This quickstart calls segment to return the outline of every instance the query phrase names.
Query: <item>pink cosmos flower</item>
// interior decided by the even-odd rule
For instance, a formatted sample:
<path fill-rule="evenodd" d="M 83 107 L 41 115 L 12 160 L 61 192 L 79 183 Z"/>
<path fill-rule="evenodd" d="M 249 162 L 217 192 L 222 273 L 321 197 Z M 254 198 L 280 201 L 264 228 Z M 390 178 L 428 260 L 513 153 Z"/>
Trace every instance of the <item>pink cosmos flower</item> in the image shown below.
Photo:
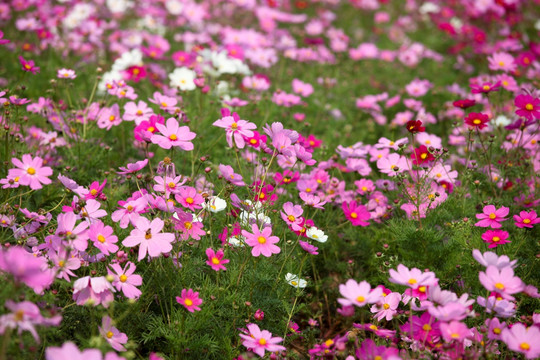
<path fill-rule="evenodd" d="M 138 260 L 140 261 L 146 257 L 147 253 L 151 257 L 156 257 L 163 253 L 167 253 L 171 251 L 172 247 L 171 243 L 175 240 L 175 235 L 172 233 L 160 233 L 164 226 L 164 222 L 160 218 L 156 218 L 151 222 L 147 219 L 143 217 L 140 217 L 135 224 L 135 229 L 131 231 L 130 236 L 123 240 L 122 245 L 129 247 L 133 247 L 139 245 L 139 251 Z"/>
<path fill-rule="evenodd" d="M 122 122 L 122 118 L 120 115 L 119 104 L 115 104 L 109 108 L 105 107 L 100 111 L 97 121 L 98 127 L 102 129 L 110 130 L 114 126 L 119 126 Z"/>
<path fill-rule="evenodd" d="M 187 240 L 191 238 L 196 240 L 200 240 L 202 235 L 203 236 L 207 234 L 203 229 L 203 223 L 198 220 L 194 215 L 178 210 L 173 216 L 173 220 L 175 223 L 175 229 L 181 232 L 179 237 L 183 240 Z"/>
<path fill-rule="evenodd" d="M 137 299 L 143 293 L 136 287 L 142 285 L 142 277 L 134 273 L 136 269 L 136 265 L 131 262 L 127 262 L 123 269 L 119 264 L 111 264 L 108 270 L 108 275 L 113 277 L 112 284 L 118 291 L 122 291 L 125 296 L 130 299 Z"/>
<path fill-rule="evenodd" d="M 135 200 L 125 201 L 119 201 L 118 203 L 121 207 L 117 210 L 112 213 L 111 218 L 114 222 L 120 222 L 119 226 L 123 229 L 127 228 L 128 224 L 131 223 L 134 227 L 137 221 L 140 217 L 139 213 L 143 213 L 146 207 L 147 203 L 145 198 L 142 197 Z"/>
<path fill-rule="evenodd" d="M 22 157 L 22 161 L 16 158 L 12 158 L 12 163 L 18 168 L 10 169 L 7 175 L 14 178 L 19 178 L 18 182 L 20 185 L 29 186 L 33 190 L 37 190 L 42 188 L 42 184 L 47 185 L 51 183 L 51 181 L 48 177 L 52 175 L 53 171 L 50 167 L 43 166 L 43 160 L 41 157 L 37 156 L 33 158 L 30 154 L 24 154 Z"/>
<path fill-rule="evenodd" d="M 257 257 L 261 254 L 266 257 L 269 257 L 273 254 L 277 254 L 281 252 L 281 249 L 277 246 L 273 244 L 279 243 L 279 238 L 276 236 L 271 236 L 272 230 L 270 227 L 265 227 L 261 232 L 257 224 L 252 224 L 252 229 L 253 233 L 249 233 L 247 230 L 242 230 L 242 234 L 246 239 L 246 244 L 253 247 L 251 252 L 253 256 Z"/>
<path fill-rule="evenodd" d="M 423 272 L 417 268 L 414 268 L 410 270 L 405 266 L 403 264 L 399 264 L 396 272 L 393 268 L 389 270 L 390 278 L 390 282 L 394 283 L 408 286 L 413 289 L 416 289 L 421 286 L 429 286 L 437 284 L 438 280 L 433 272 Z"/>
<path fill-rule="evenodd" d="M 102 352 L 98 349 L 85 349 L 84 351 L 80 351 L 74 343 L 70 342 L 66 342 L 60 347 L 48 347 L 45 352 L 45 356 L 46 360 L 62 360 L 66 359 L 73 360 L 126 360 L 122 357 L 120 357 L 114 352 L 108 352 L 103 359 Z"/>
<path fill-rule="evenodd" d="M 131 174 L 139 171 L 145 167 L 148 163 L 149 159 L 143 159 L 145 160 L 134 162 L 136 163 L 128 163 L 126 167 L 120 167 L 118 168 L 122 171 L 116 173 L 122 175 Z"/>
<path fill-rule="evenodd" d="M 478 249 L 474 249 L 472 254 L 474 258 L 482 265 L 486 267 L 492 265 L 496 267 L 500 270 L 508 266 L 515 267 L 517 260 L 510 261 L 509 257 L 505 255 L 500 256 L 500 257 L 496 254 L 492 252 L 486 252 L 482 254 Z"/>
<path fill-rule="evenodd" d="M 527 359 L 534 359 L 540 357 L 540 329 L 535 326 L 527 327 L 520 323 L 516 323 L 510 328 L 503 329 L 501 336 L 503 341 L 505 342 L 509 349 L 524 354 Z"/>
<path fill-rule="evenodd" d="M 340 294 L 345 298 L 338 298 L 338 301 L 341 305 L 346 306 L 355 305 L 359 307 L 362 307 L 367 304 L 371 304 L 376 303 L 380 300 L 382 293 L 382 289 L 379 287 L 377 287 L 372 290 L 370 285 L 367 281 L 363 281 L 358 283 L 353 279 L 349 279 L 345 284 L 341 284 L 339 287 Z"/>
<path fill-rule="evenodd" d="M 195 292 L 191 289 L 183 289 L 180 298 L 178 295 L 176 298 L 177 303 L 182 305 L 190 312 L 194 313 L 194 311 L 201 311 L 199 305 L 202 304 L 203 300 L 199 298 L 199 292 Z"/>
<path fill-rule="evenodd" d="M 480 220 L 474 225 L 480 227 L 490 227 L 495 229 L 503 227 L 499 222 L 507 220 L 505 217 L 509 214 L 509 208 L 505 207 L 501 207 L 500 209 L 496 209 L 494 205 L 488 205 L 483 208 L 483 214 L 476 214 L 476 218 Z"/>
<path fill-rule="evenodd" d="M 13 246 L 8 249 L 0 249 L 0 270 L 12 274 L 15 281 L 24 283 L 31 288 L 37 293 L 41 293 L 52 284 L 55 278 L 54 272 L 48 269 L 47 262 L 43 257 L 37 257 L 30 253 L 20 246 Z"/>
<path fill-rule="evenodd" d="M 326 200 L 322 200 L 319 196 L 310 194 L 305 192 L 300 192 L 299 197 L 304 201 L 305 205 L 314 207 L 315 208 L 324 210 L 324 209 L 323 205 L 327 202 Z"/>
<path fill-rule="evenodd" d="M 513 56 L 508 53 L 501 52 L 497 52 L 492 54 L 492 56 L 488 57 L 489 65 L 489 69 L 495 71 L 500 70 L 506 72 L 512 72 L 516 70 L 517 66 L 514 60 Z"/>
<path fill-rule="evenodd" d="M 342 208 L 345 215 L 347 219 L 351 222 L 353 226 L 360 226 L 364 227 L 369 225 L 368 219 L 370 219 L 371 215 L 365 206 L 361 204 L 357 204 L 355 201 L 351 201 L 348 203 L 344 201 L 342 204 Z"/>
<path fill-rule="evenodd" d="M 381 137 L 376 145 L 375 143 L 375 148 L 380 149 L 392 149 L 396 151 L 398 150 L 401 145 L 408 143 L 408 139 L 406 138 L 402 138 L 395 141 L 382 137 L 382 139 Z"/>
<path fill-rule="evenodd" d="M 152 143 L 156 144 L 165 149 L 169 149 L 174 146 L 186 151 L 191 151 L 194 147 L 191 141 L 196 137 L 195 133 L 190 131 L 188 126 L 180 126 L 176 119 L 171 117 L 167 120 L 165 125 L 158 123 L 154 124 L 162 135 L 153 134 L 151 138 Z"/>
<path fill-rule="evenodd" d="M 385 296 L 381 296 L 379 300 L 376 304 L 372 306 L 370 310 L 372 313 L 376 313 L 375 317 L 379 322 L 383 317 L 388 321 L 392 320 L 392 319 L 397 312 L 398 307 L 402 297 L 400 293 L 394 292 Z"/>
<path fill-rule="evenodd" d="M 201 204 L 205 201 L 201 194 L 199 194 L 195 188 L 188 186 L 183 186 L 178 189 L 178 191 L 175 195 L 175 200 L 183 206 L 193 211 L 196 209 L 200 209 L 202 208 Z"/>
<path fill-rule="evenodd" d="M 100 221 L 96 221 L 98 222 L 93 223 L 88 230 L 88 235 L 89 239 L 93 242 L 94 246 L 100 250 L 103 254 L 107 256 L 112 253 L 116 253 L 118 250 L 118 246 L 114 244 L 118 243 L 118 238 L 113 233 L 113 228 L 104 224 Z"/>
<path fill-rule="evenodd" d="M 471 337 L 472 333 L 470 329 L 463 323 L 459 321 L 453 321 L 449 323 L 443 322 L 440 325 L 441 334 L 446 342 L 450 342 L 454 341 L 463 342 L 466 338 Z"/>
<path fill-rule="evenodd" d="M 175 109 L 175 105 L 176 105 L 178 101 L 173 97 L 165 96 L 158 92 L 154 92 L 153 96 L 155 97 L 149 99 L 149 101 L 160 106 L 161 109 L 167 111 L 174 111 Z"/>
<path fill-rule="evenodd" d="M 467 317 L 468 312 L 468 308 L 463 304 L 457 301 L 453 301 L 440 306 L 429 306 L 428 310 L 429 314 L 441 321 L 448 322 L 453 321 L 457 321 L 462 320 Z"/>
<path fill-rule="evenodd" d="M 69 282 L 70 282 L 70 276 L 74 277 L 76 276 L 72 271 L 80 268 L 81 264 L 81 259 L 74 255 L 72 255 L 72 251 L 65 247 L 61 246 L 57 251 L 51 249 L 48 253 L 49 260 L 52 262 L 53 266 L 52 270 L 56 273 L 56 278 L 62 278 Z"/>
<path fill-rule="evenodd" d="M 75 71 L 71 69 L 62 68 L 57 71 L 57 78 L 66 79 L 74 79 L 76 78 Z"/>
<path fill-rule="evenodd" d="M 37 325 L 52 326 L 58 326 L 62 319 L 62 315 L 57 315 L 51 318 L 45 318 L 41 315 L 40 310 L 36 304 L 28 301 L 24 301 L 17 303 L 11 300 L 6 300 L 5 307 L 12 312 L 0 316 L 0 334 L 5 334 L 7 329 L 17 329 L 17 333 L 21 335 L 23 331 L 29 331 L 38 343 L 40 340 L 35 327 Z"/>
<path fill-rule="evenodd" d="M 244 186 L 245 184 L 241 175 L 234 172 L 234 170 L 231 166 L 227 165 L 220 164 L 218 168 L 221 174 L 224 178 L 226 180 L 237 186 Z"/>
<path fill-rule="evenodd" d="M 440 336 L 440 328 L 439 330 L 440 323 L 433 317 L 427 312 L 425 312 L 419 317 L 412 315 L 412 327 L 410 322 L 406 323 L 400 327 L 402 332 L 410 335 L 412 330 L 412 335 L 414 339 L 424 342 L 431 342 L 433 338 Z"/>
<path fill-rule="evenodd" d="M 496 266 L 489 265 L 485 272 L 479 272 L 479 279 L 482 284 L 487 290 L 496 292 L 501 295 L 504 299 L 511 300 L 515 300 L 510 294 L 520 293 L 525 287 L 525 285 L 519 277 L 515 277 L 513 269 L 509 266 L 499 270 Z"/>
<path fill-rule="evenodd" d="M 244 148 L 245 144 L 244 138 L 250 138 L 254 136 L 253 130 L 257 128 L 255 124 L 245 120 L 241 120 L 236 112 L 230 116 L 230 111 L 227 109 L 221 111 L 224 117 L 215 121 L 212 125 L 226 129 L 226 139 L 229 145 L 229 147 L 233 147 L 233 138 L 235 144 L 239 149 Z"/>
<path fill-rule="evenodd" d="M 282 218 L 293 230 L 297 231 L 301 230 L 301 224 L 303 219 L 301 215 L 303 214 L 303 208 L 299 205 L 295 205 L 291 202 L 286 202 L 283 206 L 283 211 L 280 212 Z"/>
<path fill-rule="evenodd" d="M 128 121 L 135 121 L 135 124 L 138 125 L 142 123 L 143 121 L 147 121 L 153 113 L 153 110 L 142 100 L 137 103 L 133 102 L 129 102 L 124 105 L 124 111 L 123 120 Z"/>
<path fill-rule="evenodd" d="M 100 198 L 103 194 L 102 192 L 107 182 L 107 179 L 104 179 L 103 183 L 101 184 L 97 181 L 92 182 L 92 183 L 89 187 L 88 192 L 85 196 L 85 200 Z"/>
<path fill-rule="evenodd" d="M 514 101 L 515 106 L 518 108 L 515 112 L 518 116 L 526 117 L 529 120 L 540 119 L 540 98 L 525 94 L 517 96 Z"/>
<path fill-rule="evenodd" d="M 243 340 L 243 344 L 247 349 L 252 351 L 261 357 L 264 357 L 265 351 L 274 352 L 286 350 L 283 346 L 277 344 L 284 340 L 280 337 L 273 337 L 269 331 L 265 330 L 260 330 L 257 324 L 247 324 L 247 328 L 249 332 L 248 334 L 238 334 Z"/>
<path fill-rule="evenodd" d="M 319 249 L 315 246 L 304 241 L 300 240 L 299 239 L 299 243 L 301 247 L 301 248 L 309 254 L 313 255 L 317 255 L 319 254 L 317 250 Z"/>
<path fill-rule="evenodd" d="M 488 339 L 495 340 L 502 340 L 502 336 L 501 334 L 503 329 L 507 328 L 507 324 L 504 322 L 501 323 L 499 319 L 495 317 L 490 319 L 486 319 L 485 324 L 488 328 L 488 334 L 487 332 Z"/>
<path fill-rule="evenodd" d="M 113 293 L 115 290 L 106 278 L 102 276 L 100 277 L 94 277 L 86 276 L 75 281 L 73 288 L 74 288 L 73 295 L 73 300 L 79 305 L 90 305 L 97 306 L 102 304 L 106 309 L 114 299 Z"/>
<path fill-rule="evenodd" d="M 223 259 L 224 255 L 224 251 L 221 249 L 216 252 L 212 249 L 211 248 L 207 248 L 206 250 L 206 254 L 208 258 L 206 262 L 206 264 L 210 266 L 212 269 L 216 271 L 223 270 L 225 271 L 226 269 L 224 265 L 230 262 L 228 261 L 231 261 L 227 259 Z"/>
<path fill-rule="evenodd" d="M 501 84 L 499 80 L 497 83 L 493 84 L 489 82 L 485 82 L 480 84 L 470 84 L 471 92 L 471 93 L 475 94 L 484 93 L 489 93 L 493 91 L 499 91 Z"/>
<path fill-rule="evenodd" d="M 381 172 L 386 174 L 389 176 L 393 176 L 404 171 L 409 168 L 406 158 L 396 153 L 392 153 L 387 156 L 382 158 L 377 161 L 377 167 Z"/>
<path fill-rule="evenodd" d="M 304 97 L 307 97 L 312 94 L 314 90 L 312 85 L 308 83 L 305 83 L 298 79 L 293 79 L 292 84 L 293 91 L 298 94 L 299 94 Z"/>
<path fill-rule="evenodd" d="M 514 215 L 515 225 L 516 226 L 520 228 L 533 228 L 533 225 L 540 223 L 540 219 L 537 215 L 537 213 L 533 210 L 529 211 L 531 212 L 521 211 L 519 215 Z"/>
<path fill-rule="evenodd" d="M 485 242 L 489 244 L 488 248 L 495 248 L 500 245 L 511 242 L 506 239 L 508 239 L 509 233 L 505 231 L 499 230 L 489 230 L 482 234 L 482 238 Z"/>
<path fill-rule="evenodd" d="M 99 332 L 113 348 L 117 351 L 127 351 L 123 344 L 127 343 L 128 339 L 127 335 L 125 333 L 121 333 L 116 327 L 112 326 L 112 319 L 108 316 L 104 316 L 102 319 L 102 325 L 100 328 L 98 325 Z"/>

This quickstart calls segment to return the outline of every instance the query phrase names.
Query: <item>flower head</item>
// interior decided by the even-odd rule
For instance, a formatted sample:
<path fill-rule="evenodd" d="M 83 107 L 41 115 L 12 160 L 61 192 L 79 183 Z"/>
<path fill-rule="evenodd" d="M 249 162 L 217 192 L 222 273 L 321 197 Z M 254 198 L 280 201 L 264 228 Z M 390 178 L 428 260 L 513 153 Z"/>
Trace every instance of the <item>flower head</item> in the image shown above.
<path fill-rule="evenodd" d="M 271 333 L 266 330 L 262 330 L 255 324 L 248 324 L 247 327 L 249 334 L 240 334 L 240 336 L 243 340 L 243 346 L 244 346 L 255 353 L 261 357 L 264 357 L 265 351 L 272 352 L 280 351 L 285 350 L 285 347 L 278 345 L 283 339 L 280 337 L 273 337 Z"/>
<path fill-rule="evenodd" d="M 195 292 L 191 289 L 182 289 L 181 296 L 177 296 L 176 299 L 177 302 L 182 305 L 190 312 L 194 313 L 194 311 L 201 311 L 199 305 L 202 304 L 203 300 L 199 298 L 199 292 Z"/>
<path fill-rule="evenodd" d="M 500 222 L 507 220 L 508 219 L 504 217 L 509 214 L 509 208 L 505 207 L 501 207 L 500 209 L 496 209 L 494 205 L 486 205 L 483 209 L 483 214 L 476 214 L 476 218 L 480 220 L 474 225 L 480 227 L 490 227 L 495 229 L 503 227 Z"/>

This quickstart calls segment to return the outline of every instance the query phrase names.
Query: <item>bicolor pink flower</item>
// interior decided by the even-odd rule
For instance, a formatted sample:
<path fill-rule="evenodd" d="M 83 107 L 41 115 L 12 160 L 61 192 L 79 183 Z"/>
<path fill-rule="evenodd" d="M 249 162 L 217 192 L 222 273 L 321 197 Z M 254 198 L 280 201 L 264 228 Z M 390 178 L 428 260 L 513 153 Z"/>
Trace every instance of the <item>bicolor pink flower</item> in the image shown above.
<path fill-rule="evenodd" d="M 396 284 L 406 285 L 413 289 L 416 289 L 421 286 L 429 286 L 436 285 L 438 281 L 433 272 L 429 271 L 423 272 L 417 268 L 409 269 L 402 264 L 398 264 L 397 271 L 391 268 L 389 271 L 390 276 L 389 281 Z"/>
<path fill-rule="evenodd" d="M 496 266 L 491 265 L 487 267 L 486 272 L 479 272 L 479 279 L 481 283 L 487 290 L 496 292 L 501 295 L 504 299 L 513 300 L 512 294 L 523 292 L 525 285 L 519 277 L 514 276 L 514 271 L 510 266 L 499 270 Z"/>
<path fill-rule="evenodd" d="M 195 292 L 191 289 L 183 289 L 180 296 L 176 296 L 176 302 L 182 305 L 190 312 L 194 313 L 194 311 L 201 311 L 199 305 L 202 304 L 203 300 L 199 298 L 199 292 Z"/>
<path fill-rule="evenodd" d="M 228 261 L 231 261 L 227 259 L 223 259 L 224 255 L 224 251 L 221 249 L 216 252 L 211 248 L 207 248 L 206 250 L 206 254 L 208 258 L 209 259 L 205 263 L 210 266 L 212 269 L 216 271 L 223 270 L 225 271 L 226 269 L 224 265 L 230 262 Z"/>
<path fill-rule="evenodd" d="M 154 92 L 153 96 L 155 97 L 149 99 L 150 102 L 156 104 L 160 106 L 160 109 L 167 111 L 174 111 L 174 109 L 177 103 L 177 100 L 173 97 L 165 96 L 158 92 Z"/>
<path fill-rule="evenodd" d="M 117 328 L 112 325 L 112 319 L 108 316 L 104 316 L 102 319 L 102 325 L 100 328 L 98 325 L 99 332 L 112 347 L 117 351 L 126 351 L 126 348 L 122 345 L 127 343 L 128 339 L 127 335 L 125 333 L 121 333 Z"/>
<path fill-rule="evenodd" d="M 101 184 L 97 181 L 92 182 L 90 186 L 89 187 L 88 192 L 85 196 L 85 200 L 100 198 L 103 194 L 103 190 L 107 182 L 107 179 L 104 179 L 103 183 Z"/>
<path fill-rule="evenodd" d="M 255 324 L 252 323 L 247 325 L 247 328 L 249 332 L 248 334 L 238 334 L 243 340 L 242 345 L 253 352 L 261 357 L 264 357 L 265 351 L 274 352 L 286 350 L 282 345 L 276 345 L 284 340 L 280 337 L 273 337 L 271 333 L 266 330 L 262 330 Z"/>
<path fill-rule="evenodd" d="M 54 272 L 48 269 L 47 261 L 42 257 L 37 257 L 30 253 L 20 246 L 13 246 L 9 248 L 0 250 L 0 270 L 11 274 L 16 282 L 21 282 L 33 289 L 38 294 L 49 287 L 53 282 L 55 278 Z"/>
<path fill-rule="evenodd" d="M 427 312 L 425 312 L 419 317 L 412 315 L 412 327 L 410 322 L 403 324 L 400 328 L 402 332 L 410 336 L 412 331 L 412 337 L 416 340 L 424 342 L 432 342 L 432 340 L 440 335 L 440 322 L 439 322 Z"/>
<path fill-rule="evenodd" d="M 503 341 L 505 342 L 509 349 L 523 354 L 528 359 L 535 359 L 540 357 L 540 329 L 535 326 L 527 327 L 520 323 L 516 323 L 510 328 L 503 329 L 501 336 Z"/>
<path fill-rule="evenodd" d="M 357 305 L 355 306 L 361 307 L 367 304 L 372 304 L 376 303 L 380 300 L 382 293 L 382 289 L 379 287 L 377 287 L 372 290 L 370 285 L 367 281 L 363 281 L 358 283 L 353 279 L 349 279 L 345 284 L 341 284 L 339 287 L 340 294 L 345 298 L 338 298 L 339 303 L 344 306 Z"/>
<path fill-rule="evenodd" d="M 233 113 L 231 117 L 229 111 L 222 112 L 222 114 L 226 114 L 222 118 L 215 121 L 212 125 L 222 128 L 226 129 L 226 139 L 229 147 L 233 147 L 233 139 L 236 147 L 240 148 L 244 148 L 245 144 L 244 138 L 250 138 L 254 136 L 253 130 L 258 127 L 253 123 L 240 119 L 237 113 Z"/>
<path fill-rule="evenodd" d="M 324 210 L 324 209 L 323 205 L 327 203 L 327 201 L 326 200 L 322 200 L 319 196 L 311 194 L 304 192 L 300 192 L 299 197 L 304 201 L 305 205 L 314 207 L 315 208 Z"/>
<path fill-rule="evenodd" d="M 133 247 L 139 245 L 139 251 L 138 260 L 140 261 L 146 257 L 147 253 L 151 257 L 158 257 L 160 254 L 169 252 L 173 249 L 171 244 L 175 239 L 175 235 L 172 233 L 160 233 L 164 226 L 164 222 L 160 218 L 156 218 L 150 222 L 149 220 L 141 216 L 137 221 L 135 225 L 136 228 L 131 231 L 130 236 L 123 240 L 122 245 L 129 247 Z"/>
<path fill-rule="evenodd" d="M 185 183 L 186 180 L 181 176 L 177 176 L 173 178 L 166 176 L 165 177 L 159 176 L 155 176 L 153 180 L 157 183 L 152 187 L 155 192 L 165 193 L 167 200 L 171 194 L 175 194 L 179 192 L 180 186 Z"/>
<path fill-rule="evenodd" d="M 196 240 L 200 240 L 202 235 L 203 236 L 207 234 L 203 229 L 203 223 L 198 220 L 194 215 L 180 211 L 177 211 L 173 216 L 173 220 L 175 223 L 175 229 L 181 232 L 180 235 L 180 239 L 185 240 L 192 238 Z"/>
<path fill-rule="evenodd" d="M 257 257 L 261 254 L 266 257 L 269 257 L 273 254 L 277 254 L 281 252 L 281 250 L 278 246 L 274 245 L 279 242 L 279 238 L 276 236 L 271 236 L 272 230 L 270 227 L 265 227 L 261 232 L 257 224 L 252 224 L 252 229 L 253 233 L 250 233 L 246 230 L 242 230 L 242 235 L 246 238 L 245 243 L 253 247 L 251 252 L 253 256 Z"/>
<path fill-rule="evenodd" d="M 454 321 L 458 321 L 462 320 L 466 318 L 469 312 L 468 307 L 460 302 L 456 301 L 452 301 L 447 303 L 440 306 L 429 306 L 428 309 L 429 314 L 435 317 L 440 321 L 447 322 Z"/>
<path fill-rule="evenodd" d="M 485 242 L 489 244 L 488 248 L 495 248 L 500 245 L 511 242 L 507 240 L 509 236 L 509 233 L 505 231 L 501 230 L 488 230 L 481 236 L 484 241 Z"/>
<path fill-rule="evenodd" d="M 165 149 L 169 149 L 172 147 L 178 147 L 183 150 L 187 151 L 191 151 L 194 147 L 191 141 L 196 137 L 195 133 L 190 131 L 189 126 L 180 126 L 177 120 L 171 117 L 167 120 L 165 125 L 158 123 L 154 124 L 161 134 L 153 134 L 151 138 L 152 143 L 156 144 Z"/>
<path fill-rule="evenodd" d="M 371 217 L 371 215 L 365 206 L 361 204 L 357 204 L 355 201 L 345 202 L 345 200 L 342 204 L 342 208 L 345 215 L 347 219 L 351 222 L 353 226 L 360 226 L 364 227 L 369 225 L 368 221 Z"/>
<path fill-rule="evenodd" d="M 50 167 L 43 166 L 43 160 L 40 156 L 33 157 L 29 154 L 24 154 L 22 157 L 22 161 L 16 158 L 12 158 L 12 163 L 18 168 L 10 169 L 7 175 L 13 178 L 18 178 L 18 182 L 20 185 L 29 186 L 33 190 L 38 190 L 42 188 L 42 184 L 47 185 L 51 183 L 51 181 L 48 177 L 52 175 L 53 171 Z"/>
<path fill-rule="evenodd" d="M 508 219 L 504 217 L 509 214 L 509 208 L 503 206 L 499 209 L 496 209 L 494 205 L 488 205 L 483 208 L 483 214 L 476 214 L 476 218 L 480 220 L 474 225 L 480 227 L 490 227 L 495 229 L 503 227 L 500 222 L 507 220 Z"/>
<path fill-rule="evenodd" d="M 533 225 L 540 223 L 540 217 L 538 217 L 536 212 L 533 210 L 529 211 L 531 212 L 521 211 L 519 215 L 514 215 L 515 225 L 516 226 L 520 228 L 533 228 Z"/>
<path fill-rule="evenodd" d="M 106 278 L 102 276 L 100 277 L 94 277 L 86 276 L 75 281 L 73 286 L 74 290 L 73 293 L 73 300 L 79 305 L 89 305 L 96 306 L 102 304 L 106 309 L 114 299 L 113 293 L 115 290 Z"/>
<path fill-rule="evenodd" d="M 282 218 L 292 230 L 297 231 L 301 230 L 301 224 L 303 220 L 302 216 L 303 210 L 300 205 L 295 205 L 291 202 L 286 202 L 283 206 L 283 211 L 280 212 Z"/>
<path fill-rule="evenodd" d="M 472 336 L 471 330 L 463 323 L 459 321 L 451 321 L 450 323 L 442 322 L 440 325 L 441 334 L 446 342 L 450 342 L 455 341 L 462 342 L 466 339 Z"/>
<path fill-rule="evenodd" d="M 122 291 L 125 296 L 130 299 L 138 299 L 142 292 L 136 287 L 142 285 L 142 277 L 134 273 L 136 269 L 136 265 L 131 262 L 127 262 L 123 269 L 119 264 L 111 264 L 108 270 L 108 275 L 113 277 L 112 284 L 118 291 Z"/>

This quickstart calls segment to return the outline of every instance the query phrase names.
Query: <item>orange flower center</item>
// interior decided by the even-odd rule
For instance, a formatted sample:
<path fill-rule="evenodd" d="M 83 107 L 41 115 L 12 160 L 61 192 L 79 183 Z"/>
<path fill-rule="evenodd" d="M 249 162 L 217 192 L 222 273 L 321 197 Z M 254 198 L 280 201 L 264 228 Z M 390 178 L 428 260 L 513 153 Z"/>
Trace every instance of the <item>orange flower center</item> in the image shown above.
<path fill-rule="evenodd" d="M 424 324 L 422 328 L 424 331 L 429 331 L 433 328 L 428 324 Z"/>
<path fill-rule="evenodd" d="M 390 307 L 390 305 L 388 304 L 384 304 L 383 307 L 385 310 L 389 309 Z"/>
<path fill-rule="evenodd" d="M 528 219 L 523 219 L 523 223 L 528 224 L 532 221 L 531 220 L 527 218 Z"/>
<path fill-rule="evenodd" d="M 267 341 L 263 338 L 262 338 L 258 340 L 259 344 L 259 345 L 263 346 L 266 345 Z"/>
<path fill-rule="evenodd" d="M 124 274 L 122 274 L 119 278 L 121 282 L 126 282 L 127 280 L 127 276 Z"/>
<path fill-rule="evenodd" d="M 492 220 L 496 218 L 496 214 L 494 213 L 490 213 L 489 215 L 489 219 L 493 219 Z"/>
<path fill-rule="evenodd" d="M 114 336 L 113 332 L 110 331 L 106 333 L 106 337 L 110 339 Z"/>
<path fill-rule="evenodd" d="M 191 204 L 195 203 L 194 202 L 194 199 L 190 197 L 186 198 L 186 203 Z"/>
<path fill-rule="evenodd" d="M 525 350 L 523 351 L 528 351 L 530 349 L 530 345 L 528 343 L 524 342 L 520 344 L 520 349 Z"/>
<path fill-rule="evenodd" d="M 492 239 L 493 242 L 497 242 L 500 241 L 500 237 L 496 236 L 495 235 Z"/>
<path fill-rule="evenodd" d="M 172 141 L 176 141 L 178 139 L 177 135 L 173 134 L 169 136 L 169 139 Z"/>
<path fill-rule="evenodd" d="M 529 111 L 531 111 L 535 108 L 534 107 L 532 104 L 528 103 L 527 105 L 526 103 L 525 109 Z"/>
<path fill-rule="evenodd" d="M 358 296 L 356 299 L 357 302 L 361 303 L 365 301 L 365 297 L 361 296 Z"/>
<path fill-rule="evenodd" d="M 288 220 L 292 222 L 295 221 L 295 217 L 292 215 L 290 215 L 286 218 L 288 218 Z"/>

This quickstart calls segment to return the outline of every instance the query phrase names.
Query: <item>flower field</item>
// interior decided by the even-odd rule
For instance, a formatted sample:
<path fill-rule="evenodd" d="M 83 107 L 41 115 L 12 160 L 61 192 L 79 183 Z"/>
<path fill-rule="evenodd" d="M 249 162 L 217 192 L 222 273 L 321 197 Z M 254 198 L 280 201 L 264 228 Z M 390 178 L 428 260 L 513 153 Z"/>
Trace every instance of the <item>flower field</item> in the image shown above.
<path fill-rule="evenodd" d="M 253 359 L 540 359 L 540 2 L 536 0 L 154 0 L 9 0 L 0 2 L 0 282 L 0 359 L 92 360 Z"/>

